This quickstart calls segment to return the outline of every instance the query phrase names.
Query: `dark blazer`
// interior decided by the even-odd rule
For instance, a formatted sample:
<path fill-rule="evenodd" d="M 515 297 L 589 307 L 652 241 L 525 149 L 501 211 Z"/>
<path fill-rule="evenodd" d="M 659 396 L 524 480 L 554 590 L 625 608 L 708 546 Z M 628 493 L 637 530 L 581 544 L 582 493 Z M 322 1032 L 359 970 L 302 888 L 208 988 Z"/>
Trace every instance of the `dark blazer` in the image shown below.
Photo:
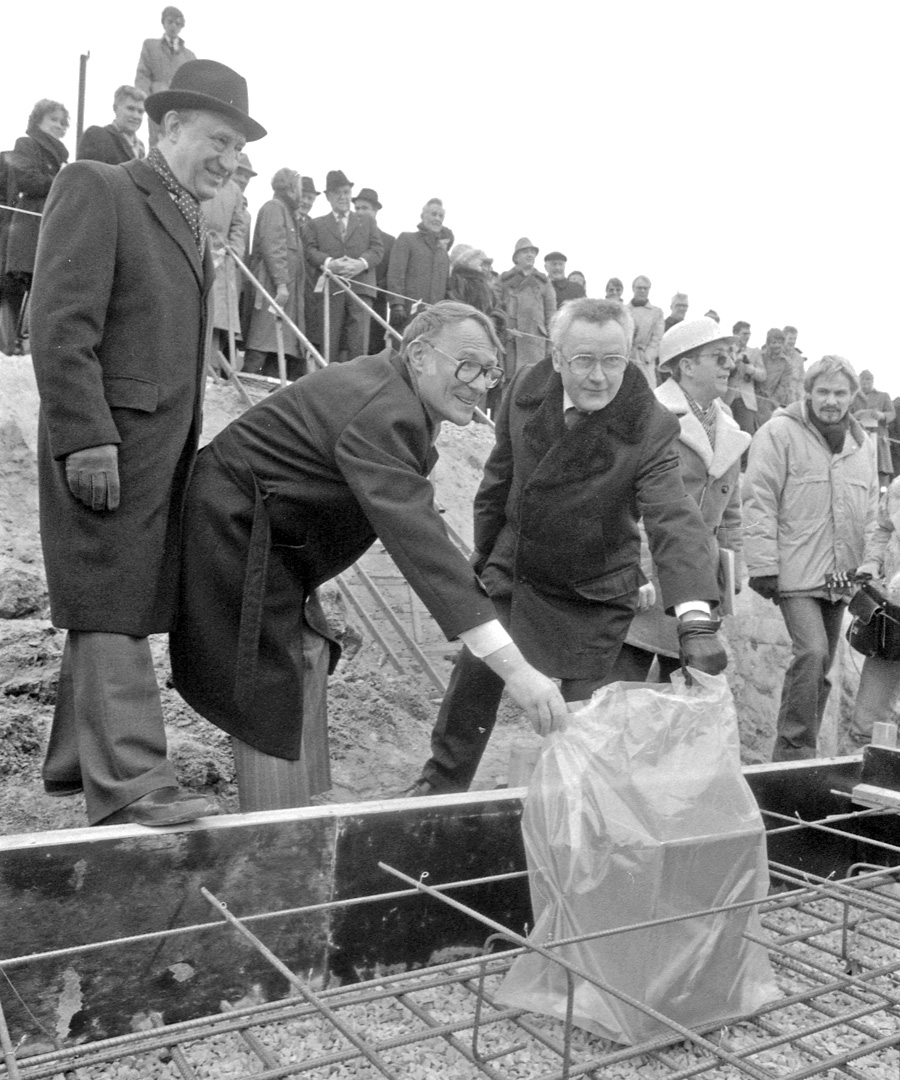
<path fill-rule="evenodd" d="M 603 660 L 616 656 L 635 609 L 638 589 L 646 580 L 641 572 L 638 521 L 643 516 L 667 611 L 686 600 L 706 600 L 716 606 L 719 593 L 705 526 L 696 503 L 685 493 L 676 442 L 680 430 L 676 418 L 658 403 L 638 370 L 629 363 L 619 393 L 605 409 L 589 414 L 573 429 L 565 427 L 562 381 L 548 359 L 521 371 L 511 384 L 497 419 L 496 442 L 475 501 L 475 541 L 481 577 L 490 595 L 512 600 L 510 634 L 531 663 L 550 676 L 573 679 L 595 678 Z"/>
<path fill-rule="evenodd" d="M 229 425 L 200 454 L 187 496 L 181 599 L 178 623 L 169 641 L 176 688 L 196 710 L 223 729 L 268 754 L 296 759 L 300 749 L 303 674 L 300 614 L 312 589 L 348 568 L 378 537 L 449 639 L 494 617 L 494 609 L 469 566 L 447 535 L 428 476 L 438 457 L 432 445 L 434 430 L 399 358 L 386 352 L 321 369 L 265 399 Z"/>
<path fill-rule="evenodd" d="M 113 122 L 103 127 L 93 125 L 85 130 L 77 146 L 76 156 L 78 160 L 92 160 L 104 162 L 112 165 L 125 163 L 135 158 L 131 145 Z"/>
<path fill-rule="evenodd" d="M 140 636 L 169 630 L 174 612 L 182 496 L 197 444 L 207 321 L 207 296 L 213 280 L 212 259 L 201 260 L 192 232 L 153 169 L 141 160 L 118 166 L 78 161 L 62 171 L 48 198 L 42 225 L 32 301 L 32 355 L 40 394 L 39 467 L 41 531 L 54 625 L 85 631 L 101 631 Z M 74 451 L 104 444 L 118 444 L 122 502 L 117 510 L 94 512 L 72 497 L 65 480 L 65 457 Z"/>
<path fill-rule="evenodd" d="M 365 259 L 369 268 L 353 280 L 353 289 L 362 295 L 375 296 L 375 290 L 368 287 L 376 284 L 376 269 L 382 260 L 384 249 L 382 235 L 375 222 L 369 216 L 353 212 L 349 213 L 346 235 L 342 240 L 334 215 L 330 213 L 308 221 L 304 229 L 303 242 L 307 259 L 314 272 L 314 278 L 318 278 L 318 271 L 327 259 L 345 256 Z"/>

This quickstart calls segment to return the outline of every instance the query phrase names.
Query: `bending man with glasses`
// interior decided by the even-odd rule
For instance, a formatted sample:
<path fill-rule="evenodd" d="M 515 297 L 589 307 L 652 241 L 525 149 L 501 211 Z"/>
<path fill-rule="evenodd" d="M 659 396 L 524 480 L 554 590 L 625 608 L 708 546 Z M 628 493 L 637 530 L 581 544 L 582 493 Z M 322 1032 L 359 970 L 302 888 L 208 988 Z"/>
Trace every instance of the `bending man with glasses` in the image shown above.
<path fill-rule="evenodd" d="M 379 538 L 449 639 L 461 638 L 506 687 L 542 734 L 560 724 L 567 711 L 556 685 L 526 662 L 496 617 L 494 608 L 469 565 L 449 538 L 434 504 L 429 474 L 438 459 L 434 446 L 443 420 L 466 426 L 481 395 L 501 378 L 496 334 L 490 319 L 468 305 L 443 301 L 410 320 L 398 354 L 384 353 L 325 368 L 268 397 L 229 425 L 200 453 L 187 496 L 180 615 L 170 642 L 175 687 L 198 712 L 233 736 L 242 811 L 301 806 L 328 784 L 327 742 L 324 762 L 308 761 L 303 712 L 310 684 L 324 685 L 325 669 L 333 669 L 339 654 L 314 595 L 315 588 L 350 566 Z M 323 725 L 323 714 L 307 718 Z"/>
<path fill-rule="evenodd" d="M 627 359 L 634 329 L 630 317 L 618 301 L 579 299 L 565 303 L 551 323 L 552 357 L 518 373 L 505 396 L 497 422 L 497 439 L 475 501 L 475 567 L 505 626 L 526 659 L 544 674 L 561 680 L 562 696 L 571 703 L 587 700 L 612 668 L 638 605 L 651 602 L 640 566 L 639 520 L 643 517 L 667 613 L 678 615 L 682 657 L 688 665 L 717 674 L 727 662 L 710 612 L 718 603 L 718 588 L 704 523 L 695 501 L 684 492 L 677 447 L 679 422 L 655 398 L 640 370 Z M 502 680 L 468 648 L 461 649 L 432 737 L 432 754 L 419 780 L 403 794 L 423 795 L 468 789 L 492 730 L 503 689 Z"/>

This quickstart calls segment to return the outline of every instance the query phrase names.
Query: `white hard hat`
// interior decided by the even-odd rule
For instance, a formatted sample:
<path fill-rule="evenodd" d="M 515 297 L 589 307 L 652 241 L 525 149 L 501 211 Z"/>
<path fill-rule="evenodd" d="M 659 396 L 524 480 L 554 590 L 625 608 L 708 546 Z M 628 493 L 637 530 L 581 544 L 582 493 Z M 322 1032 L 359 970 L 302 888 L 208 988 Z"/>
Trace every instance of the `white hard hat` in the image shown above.
<path fill-rule="evenodd" d="M 725 333 L 719 323 L 707 316 L 695 319 L 681 321 L 664 333 L 661 341 L 660 352 L 657 366 L 661 369 L 670 369 L 673 362 L 689 351 L 714 342 L 730 344 L 736 340 L 732 334 Z"/>

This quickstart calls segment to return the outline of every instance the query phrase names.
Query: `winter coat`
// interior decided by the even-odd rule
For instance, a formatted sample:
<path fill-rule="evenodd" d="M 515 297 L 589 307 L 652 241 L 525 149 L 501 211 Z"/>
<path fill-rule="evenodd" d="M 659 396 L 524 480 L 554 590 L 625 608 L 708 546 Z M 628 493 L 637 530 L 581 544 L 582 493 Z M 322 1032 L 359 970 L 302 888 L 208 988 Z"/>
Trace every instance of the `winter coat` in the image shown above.
<path fill-rule="evenodd" d="M 505 364 L 507 377 L 511 378 L 523 368 L 536 364 L 549 355 L 549 323 L 556 310 L 555 292 L 546 275 L 538 271 L 525 274 L 518 266 L 501 274 L 501 300 L 507 317 L 507 334 Z"/>
<path fill-rule="evenodd" d="M 633 319 L 635 328 L 630 357 L 639 368 L 652 390 L 657 384 L 657 372 L 656 367 L 661 341 L 664 331 L 664 313 L 660 308 L 650 304 L 636 306 L 630 301 L 625 307 Z"/>
<path fill-rule="evenodd" d="M 401 232 L 392 246 L 386 287 L 393 293 L 429 304 L 433 304 L 445 300 L 449 274 L 449 257 L 436 234 L 420 223 L 415 232 Z M 388 297 L 393 306 L 399 303 L 392 297 Z"/>
<path fill-rule="evenodd" d="M 820 432 L 809 422 L 805 400 L 780 409 L 753 437 L 743 487 L 744 555 L 750 577 L 777 575 L 780 593 L 804 593 L 823 589 L 826 575 L 860 566 L 865 546 L 875 527 L 879 493 L 875 447 L 857 421 L 851 418 L 842 450 L 834 456 Z"/>
<path fill-rule="evenodd" d="M 280 199 L 273 198 L 262 206 L 257 217 L 249 268 L 273 298 L 279 285 L 288 285 L 289 294 L 283 310 L 305 333 L 305 300 L 304 291 L 306 267 L 301 232 L 293 210 Z M 277 352 L 276 318 L 269 310 L 269 302 L 256 290 L 254 305 L 245 347 L 264 352 Z M 302 346 L 288 326 L 283 324 L 284 347 L 288 355 L 303 356 Z"/>
<path fill-rule="evenodd" d="M 214 277 L 211 256 L 201 259 L 193 233 L 154 170 L 143 160 L 115 166 L 84 160 L 61 171 L 47 201 L 37 259 L 31 310 L 32 356 L 41 400 L 38 455 L 41 535 L 54 625 L 71 629 L 142 636 L 169 630 L 174 614 L 179 558 L 182 501 L 199 434 L 202 383 L 207 343 L 207 297 Z M 65 457 L 76 450 L 116 443 L 122 496 L 118 510 L 93 511 L 72 496 L 65 479 Z"/>
<path fill-rule="evenodd" d="M 552 280 L 551 284 L 554 290 L 556 305 L 558 310 L 566 301 L 585 297 L 586 293 L 584 287 L 575 282 L 571 282 L 564 278 L 560 280 Z"/>
<path fill-rule="evenodd" d="M 245 236 L 246 224 L 243 195 L 239 187 L 233 181 L 229 181 L 211 198 L 200 204 L 209 232 L 210 249 L 216 273 L 212 294 L 213 300 L 213 327 L 227 331 L 230 325 L 236 334 L 240 336 L 238 304 L 238 295 L 242 278 L 233 261 L 226 253 L 223 242 L 227 241 L 241 259 L 245 258 Z"/>
<path fill-rule="evenodd" d="M 197 59 L 196 55 L 184 46 L 182 39 L 178 38 L 180 47 L 178 52 L 174 52 L 165 35 L 163 37 L 146 39 L 143 43 L 134 82 L 135 87 L 148 94 L 167 89 L 171 83 L 173 77 L 178 68 L 188 61 Z"/>
<path fill-rule="evenodd" d="M 735 368 L 729 375 L 728 390 L 725 400 L 729 406 L 738 396 L 748 411 L 758 412 L 757 386 L 765 382 L 766 378 L 766 371 L 760 350 L 752 348 L 736 349 L 734 354 Z M 751 372 L 745 374 L 739 365 L 744 358 L 753 365 Z"/>
<path fill-rule="evenodd" d="M 77 146 L 76 159 L 81 160 L 94 160 L 112 164 L 122 164 L 137 157 L 142 157 L 144 153 L 136 154 L 125 134 L 113 123 L 103 126 L 92 126 L 85 130 Z"/>
<path fill-rule="evenodd" d="M 636 607 L 638 589 L 645 581 L 640 566 L 639 518 L 643 517 L 660 580 L 666 611 L 687 600 L 719 601 L 715 567 L 703 554 L 708 548 L 708 532 L 695 501 L 684 491 L 676 445 L 678 421 L 655 400 L 639 371 L 629 365 L 617 396 L 604 409 L 588 414 L 570 430 L 564 422 L 563 386 L 549 359 L 518 372 L 505 397 L 497 420 L 496 439 L 474 505 L 474 530 L 479 572 L 489 594 L 511 603 L 510 634 L 527 659 L 547 676 L 574 679 L 600 678 L 617 655 Z"/>
<path fill-rule="evenodd" d="M 324 368 L 271 395 L 225 428 L 200 455 L 187 498 L 181 610 L 170 644 L 175 687 L 198 712 L 231 734 L 269 754 L 297 760 L 302 728 L 302 683 L 301 614 L 311 590 L 349 567 L 379 538 L 448 638 L 492 619 L 495 611 L 462 555 L 447 535 L 428 476 L 438 459 L 433 444 L 435 432 L 401 359 L 387 352 Z"/>
<path fill-rule="evenodd" d="M 757 387 L 758 413 L 761 423 L 765 423 L 773 414 L 778 409 L 799 400 L 795 393 L 794 375 L 790 362 L 786 356 L 778 359 L 767 357 L 763 353 L 763 360 L 766 373 L 765 381 Z"/>
<path fill-rule="evenodd" d="M 656 399 L 677 417 L 680 427 L 678 443 L 682 479 L 686 490 L 698 505 L 706 528 L 711 560 L 718 568 L 720 548 L 735 552 L 735 579 L 739 582 L 741 577 L 740 556 L 742 549 L 740 473 L 741 456 L 750 443 L 750 435 L 740 430 L 726 406 L 718 400 L 713 403 L 716 411 L 714 450 L 701 423 L 694 413 L 679 383 L 670 377 L 655 390 Z M 626 639 L 628 643 L 651 652 L 677 657 L 679 653 L 675 618 L 667 617 L 658 594 L 657 601 L 651 609 L 636 614 Z M 654 571 L 652 580 L 659 594 L 658 577 Z"/>
<path fill-rule="evenodd" d="M 878 468 L 879 473 L 893 474 L 888 427 L 895 417 L 895 409 L 890 396 L 886 393 L 874 389 L 867 394 L 860 390 L 853 398 L 850 408 L 853 414 L 876 443 Z M 873 412 L 879 412 L 884 415 L 882 419 L 869 418 Z"/>
<path fill-rule="evenodd" d="M 15 148 L 8 156 L 8 165 L 12 173 L 10 186 L 15 192 L 14 206 L 22 210 L 41 212 L 54 179 L 68 158 L 68 150 L 60 140 L 36 128 L 31 128 L 27 135 L 16 140 Z M 41 219 L 33 214 L 13 213 L 7 240 L 5 269 L 7 273 L 33 273 Z"/>
<path fill-rule="evenodd" d="M 868 564 L 874 576 L 881 579 L 896 592 L 896 584 L 892 581 L 900 572 L 900 478 L 893 480 L 881 498 L 875 528 L 867 542 L 864 558 L 864 564 Z"/>

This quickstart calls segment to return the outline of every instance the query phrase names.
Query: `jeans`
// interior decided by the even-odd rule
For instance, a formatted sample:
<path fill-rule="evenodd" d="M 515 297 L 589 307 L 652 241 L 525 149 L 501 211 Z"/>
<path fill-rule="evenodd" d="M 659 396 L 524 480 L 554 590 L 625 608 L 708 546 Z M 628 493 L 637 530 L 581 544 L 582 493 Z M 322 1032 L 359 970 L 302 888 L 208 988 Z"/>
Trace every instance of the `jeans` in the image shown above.
<path fill-rule="evenodd" d="M 773 761 L 786 761 L 815 757 L 818 732 L 831 686 L 829 674 L 834 658 L 841 629 L 845 607 L 843 602 L 814 597 L 782 597 L 779 606 L 792 642 L 792 659 L 784 680 L 777 725 L 777 736 L 773 753 Z"/>

